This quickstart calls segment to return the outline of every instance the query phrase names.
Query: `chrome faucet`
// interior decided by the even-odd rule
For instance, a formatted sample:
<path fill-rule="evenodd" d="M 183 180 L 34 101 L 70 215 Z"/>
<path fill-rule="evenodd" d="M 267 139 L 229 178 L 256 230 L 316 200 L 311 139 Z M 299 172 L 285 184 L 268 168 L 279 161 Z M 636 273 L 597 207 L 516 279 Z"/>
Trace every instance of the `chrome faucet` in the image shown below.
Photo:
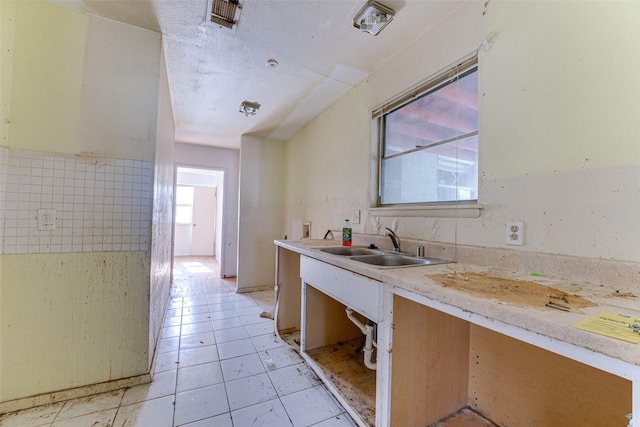
<path fill-rule="evenodd" d="M 397 253 L 401 252 L 401 248 L 400 239 L 394 231 L 387 227 L 386 228 L 387 232 L 385 232 L 385 236 L 388 236 L 392 241 L 394 248 L 393 252 Z"/>

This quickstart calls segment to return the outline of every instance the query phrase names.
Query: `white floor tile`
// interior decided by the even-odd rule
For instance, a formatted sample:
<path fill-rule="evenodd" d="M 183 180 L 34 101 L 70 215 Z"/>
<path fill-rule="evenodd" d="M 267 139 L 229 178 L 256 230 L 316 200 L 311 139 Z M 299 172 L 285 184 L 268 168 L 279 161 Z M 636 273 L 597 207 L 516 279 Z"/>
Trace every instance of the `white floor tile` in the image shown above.
<path fill-rule="evenodd" d="M 233 303 L 236 309 L 250 307 L 255 307 L 257 306 L 254 300 L 252 299 L 243 299 L 245 300 L 240 300 Z"/>
<path fill-rule="evenodd" d="M 276 398 L 277 394 L 267 374 L 259 374 L 252 376 L 243 378 L 225 383 L 230 409 L 234 410 L 249 406 Z"/>
<path fill-rule="evenodd" d="M 241 320 L 238 316 L 226 317 L 228 318 L 216 319 L 212 320 L 212 324 L 215 331 L 223 329 L 231 328 L 235 327 L 244 326 Z"/>
<path fill-rule="evenodd" d="M 156 357 L 154 369 L 155 373 L 171 370 L 175 370 L 178 366 L 179 356 L 179 351 L 170 351 L 172 352 L 161 353 L 157 353 Z"/>
<path fill-rule="evenodd" d="M 205 322 L 194 323 L 182 325 L 181 332 L 182 336 L 209 332 L 213 331 L 213 327 L 210 321 Z"/>
<path fill-rule="evenodd" d="M 228 412 L 229 410 L 224 384 L 218 384 L 212 386 L 201 388 L 176 394 L 176 401 L 174 421 L 177 426 L 205 419 Z"/>
<path fill-rule="evenodd" d="M 238 327 L 219 330 L 214 331 L 215 337 L 217 342 L 220 343 L 238 340 L 240 339 L 249 338 L 247 332 L 243 326 Z"/>
<path fill-rule="evenodd" d="M 259 352 L 258 354 L 267 371 L 271 371 L 285 367 L 301 363 L 303 362 L 302 357 L 294 350 L 287 346 L 288 347 L 280 347 Z"/>
<path fill-rule="evenodd" d="M 202 313 L 198 314 L 186 315 L 182 316 L 182 325 L 194 323 L 198 323 L 210 321 L 211 319 L 211 314 L 209 313 Z"/>
<path fill-rule="evenodd" d="M 187 315 L 191 315 L 205 313 L 209 313 L 208 301 L 207 303 L 205 299 L 205 301 L 202 305 L 198 305 L 187 307 L 183 307 L 182 312 L 183 316 Z"/>
<path fill-rule="evenodd" d="M 294 427 L 306 427 L 341 414 L 343 411 L 329 394 L 323 386 L 316 386 L 316 387 L 304 390 L 281 397 L 281 401 L 293 423 Z"/>
<path fill-rule="evenodd" d="M 274 326 L 273 322 L 262 322 L 260 323 L 250 324 L 245 326 L 245 328 L 250 337 L 268 334 L 274 334 Z"/>
<path fill-rule="evenodd" d="M 221 360 L 227 359 L 250 354 L 257 352 L 252 342 L 249 338 L 239 340 L 219 343 L 218 346 L 219 355 Z"/>
<path fill-rule="evenodd" d="M 273 307 L 274 305 L 274 296 L 272 291 L 271 290 L 270 295 L 266 295 L 264 296 L 260 294 L 259 294 L 255 296 L 255 300 L 258 305 L 269 307 Z"/>
<path fill-rule="evenodd" d="M 161 337 L 163 338 L 167 338 L 176 337 L 180 336 L 180 326 L 169 326 L 163 328 Z"/>
<path fill-rule="evenodd" d="M 253 300 L 252 293 L 236 293 L 234 294 L 230 294 L 230 296 L 234 302 L 235 301 L 252 300 Z"/>
<path fill-rule="evenodd" d="M 76 417 L 54 422 L 50 427 L 85 427 L 89 426 L 94 427 L 111 427 L 114 419 L 116 415 L 117 409 L 113 408 L 105 411 L 95 412 Z"/>
<path fill-rule="evenodd" d="M 183 308 L 188 307 L 200 306 L 204 305 L 208 305 L 208 300 L 206 296 L 200 296 L 196 297 L 184 297 L 183 300 Z"/>
<path fill-rule="evenodd" d="M 98 394 L 82 398 L 67 401 L 59 413 L 55 420 L 56 422 L 62 420 L 116 408 L 120 405 L 125 390 L 116 391 Z"/>
<path fill-rule="evenodd" d="M 177 388 L 177 392 L 181 392 L 211 385 L 222 383 L 223 379 L 220 362 L 213 362 L 209 363 L 181 368 L 178 371 Z"/>
<path fill-rule="evenodd" d="M 174 395 L 176 391 L 176 386 L 177 370 L 175 369 L 171 371 L 167 371 L 155 374 L 151 384 L 145 384 L 132 387 L 126 390 L 122 399 L 121 405 L 130 405 L 157 398 L 172 395 Z"/>
<path fill-rule="evenodd" d="M 191 423 L 182 425 L 185 427 L 234 427 L 232 422 L 230 413 L 226 413 L 224 414 Z"/>
<path fill-rule="evenodd" d="M 240 317 L 242 324 L 246 326 L 247 325 L 258 323 L 267 322 L 273 322 L 273 320 L 266 318 L 260 317 L 260 315 L 261 311 L 258 313 L 241 315 Z"/>
<path fill-rule="evenodd" d="M 171 309 L 182 308 L 183 303 L 183 299 L 181 298 L 175 298 L 177 299 L 173 299 L 169 302 L 168 309 Z"/>
<path fill-rule="evenodd" d="M 226 381 L 230 381 L 241 378 L 254 375 L 265 372 L 265 370 L 260 359 L 257 354 L 251 354 L 230 359 L 222 360 L 221 365 L 225 382 Z"/>
<path fill-rule="evenodd" d="M 251 293 L 251 296 L 255 299 L 266 299 L 273 303 L 274 295 L 274 290 L 272 289 L 267 289 L 263 290 L 257 291 Z"/>
<path fill-rule="evenodd" d="M 216 293 L 218 294 L 213 294 L 207 295 L 207 300 L 210 305 L 213 304 L 228 302 L 231 302 L 230 294 L 228 293 Z"/>
<path fill-rule="evenodd" d="M 167 318 L 176 317 L 180 318 L 178 317 L 182 316 L 182 308 L 180 307 L 176 308 L 175 308 L 167 310 L 166 317 Z"/>
<path fill-rule="evenodd" d="M 259 335 L 261 336 L 251 337 L 251 339 L 257 351 L 262 351 L 272 349 L 285 346 L 286 344 L 275 335 Z"/>
<path fill-rule="evenodd" d="M 277 398 L 273 400 L 243 408 L 232 412 L 232 418 L 235 426 L 240 427 L 260 426 L 263 427 L 291 427 L 292 425 L 286 412 L 282 404 Z"/>
<path fill-rule="evenodd" d="M 289 394 L 300 391 L 307 388 L 311 388 L 320 384 L 320 382 L 311 370 L 303 363 L 267 372 L 279 396 L 283 396 Z"/>
<path fill-rule="evenodd" d="M 254 314 L 258 315 L 264 311 L 259 306 L 253 305 L 248 307 L 236 308 L 236 311 L 239 316 L 242 316 Z"/>
<path fill-rule="evenodd" d="M 180 361 L 179 366 L 183 367 L 212 362 L 219 360 L 218 347 L 215 345 L 184 349 L 180 351 Z"/>
<path fill-rule="evenodd" d="M 221 302 L 217 303 L 209 304 L 209 311 L 212 312 L 234 310 L 235 308 L 234 304 L 230 302 Z"/>
<path fill-rule="evenodd" d="M 33 408 L 0 416 L 0 426 L 5 427 L 32 427 L 46 425 L 50 425 L 65 404 L 64 402 L 52 404 Z"/>
<path fill-rule="evenodd" d="M 234 308 L 229 310 L 225 310 L 212 312 L 210 314 L 211 319 L 214 320 L 224 319 L 238 316 Z"/>
<path fill-rule="evenodd" d="M 121 406 L 119 409 L 112 427 L 172 427 L 173 423 L 173 419 L 174 403 L 175 397 L 173 395 L 155 399 L 149 400 L 131 405 Z"/>
<path fill-rule="evenodd" d="M 164 353 L 177 351 L 179 349 L 180 337 L 173 337 L 171 338 L 161 339 L 158 348 L 158 353 Z"/>
<path fill-rule="evenodd" d="M 210 346 L 216 344 L 216 341 L 213 332 L 205 332 L 207 333 L 202 333 L 190 335 L 182 336 L 180 342 L 180 350 L 191 348 L 201 347 L 206 346 Z"/>
<path fill-rule="evenodd" d="M 180 317 L 168 317 L 170 318 L 166 318 L 164 322 L 164 327 L 175 326 L 180 326 L 182 322 L 182 318 Z"/>
<path fill-rule="evenodd" d="M 351 418 L 345 413 L 339 415 L 313 425 L 313 427 L 355 427 L 356 425 Z"/>

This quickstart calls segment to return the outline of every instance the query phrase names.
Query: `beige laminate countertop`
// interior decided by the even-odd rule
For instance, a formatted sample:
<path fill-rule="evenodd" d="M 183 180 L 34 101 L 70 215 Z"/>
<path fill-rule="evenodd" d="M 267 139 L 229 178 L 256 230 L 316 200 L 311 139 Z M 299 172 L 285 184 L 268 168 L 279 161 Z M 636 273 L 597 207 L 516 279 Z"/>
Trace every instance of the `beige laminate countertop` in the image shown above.
<path fill-rule="evenodd" d="M 528 272 L 511 272 L 478 265 L 455 263 L 405 268 L 381 269 L 343 257 L 321 252 L 318 248 L 329 246 L 338 246 L 337 242 L 330 240 L 305 240 L 299 241 L 277 240 L 273 242 L 278 246 L 333 265 L 384 283 L 391 286 L 394 292 L 402 294 L 409 293 L 438 304 L 455 307 L 463 311 L 471 321 L 480 315 L 485 324 L 496 321 L 528 331 L 626 362 L 640 366 L 640 344 L 635 344 L 585 331 L 572 327 L 572 324 L 604 311 L 625 315 L 640 320 L 640 302 L 637 297 L 629 298 L 616 296 L 616 289 L 611 286 L 572 282 L 568 280 L 548 277 L 531 277 Z M 537 306 L 520 306 L 496 299 L 480 296 L 461 290 L 443 286 L 432 278 L 438 274 L 477 273 L 492 277 L 532 282 L 547 286 L 590 301 L 596 305 L 569 312 L 548 308 L 543 305 Z"/>

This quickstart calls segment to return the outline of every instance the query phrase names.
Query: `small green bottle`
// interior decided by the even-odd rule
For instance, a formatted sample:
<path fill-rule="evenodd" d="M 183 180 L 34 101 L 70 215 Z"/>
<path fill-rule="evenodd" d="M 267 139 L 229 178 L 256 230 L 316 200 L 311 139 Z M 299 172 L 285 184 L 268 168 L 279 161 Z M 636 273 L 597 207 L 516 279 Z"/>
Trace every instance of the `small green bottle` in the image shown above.
<path fill-rule="evenodd" d="M 352 244 L 352 229 L 349 222 L 349 219 L 345 219 L 345 222 L 343 226 L 342 233 L 342 245 L 345 246 L 351 246 Z"/>

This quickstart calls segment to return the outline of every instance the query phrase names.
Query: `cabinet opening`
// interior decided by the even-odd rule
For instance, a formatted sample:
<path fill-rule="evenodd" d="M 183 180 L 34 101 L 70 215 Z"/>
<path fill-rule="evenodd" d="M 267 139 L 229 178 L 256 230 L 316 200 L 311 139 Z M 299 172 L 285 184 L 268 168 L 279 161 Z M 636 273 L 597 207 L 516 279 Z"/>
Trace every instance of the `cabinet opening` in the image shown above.
<path fill-rule="evenodd" d="M 365 366 L 363 354 L 364 338 L 359 329 L 347 318 L 345 305 L 318 290 L 310 285 L 306 286 L 306 296 L 305 354 L 310 363 L 318 373 L 330 382 L 344 400 L 366 425 L 375 426 L 376 371 L 369 369 Z M 353 314 L 362 322 L 366 323 L 367 319 L 355 311 Z M 377 360 L 374 353 L 373 361 Z"/>
<path fill-rule="evenodd" d="M 398 296 L 393 297 L 393 346 L 391 365 L 391 425 L 413 425 L 448 426 L 451 419 L 465 412 L 473 415 L 473 421 L 466 422 L 464 426 L 510 426 L 520 425 L 580 427 L 585 426 L 623 426 L 628 421 L 625 415 L 631 412 L 632 385 L 630 381 L 510 337 L 438 311 Z"/>

